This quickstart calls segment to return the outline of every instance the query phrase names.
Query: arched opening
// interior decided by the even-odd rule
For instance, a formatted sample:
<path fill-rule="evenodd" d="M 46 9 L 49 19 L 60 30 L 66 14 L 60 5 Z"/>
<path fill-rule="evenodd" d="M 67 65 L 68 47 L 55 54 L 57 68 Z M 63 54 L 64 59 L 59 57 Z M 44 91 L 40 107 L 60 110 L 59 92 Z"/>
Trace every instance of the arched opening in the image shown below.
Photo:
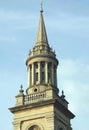
<path fill-rule="evenodd" d="M 41 130 L 39 126 L 35 125 L 31 126 L 28 130 Z"/>

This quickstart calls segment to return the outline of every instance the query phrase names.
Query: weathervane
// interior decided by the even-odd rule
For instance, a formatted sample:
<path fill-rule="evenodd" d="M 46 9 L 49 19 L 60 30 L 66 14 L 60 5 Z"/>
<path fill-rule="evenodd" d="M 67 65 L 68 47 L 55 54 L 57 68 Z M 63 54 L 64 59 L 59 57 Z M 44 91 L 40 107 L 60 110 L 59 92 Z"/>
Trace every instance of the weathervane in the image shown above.
<path fill-rule="evenodd" d="M 40 11 L 42 14 L 43 10 L 43 1 L 41 0 L 41 6 Z"/>

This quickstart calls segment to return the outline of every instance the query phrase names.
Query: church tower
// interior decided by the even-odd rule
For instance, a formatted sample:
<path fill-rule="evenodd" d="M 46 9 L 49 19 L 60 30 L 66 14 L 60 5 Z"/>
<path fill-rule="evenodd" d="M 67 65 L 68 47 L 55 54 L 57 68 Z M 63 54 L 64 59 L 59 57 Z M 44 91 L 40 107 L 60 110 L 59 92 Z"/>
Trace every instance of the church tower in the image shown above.
<path fill-rule="evenodd" d="M 21 88 L 18 95 L 16 97 L 16 105 L 10 109 L 14 116 L 13 124 L 14 128 L 14 130 L 72 130 L 70 120 L 74 118 L 74 114 L 68 109 L 68 103 L 66 99 L 65 98 L 63 90 L 62 93 L 59 97 L 59 91 L 57 83 L 57 71 L 58 61 L 56 57 L 56 55 L 52 48 L 50 46 L 48 42 L 48 40 L 45 26 L 43 16 L 43 10 L 41 5 L 40 16 L 40 18 L 37 36 L 36 40 L 35 45 L 31 51 L 30 51 L 27 61 L 26 59 L 26 63 L 28 74 L 28 86 L 26 90 L 26 94 L 25 95 L 21 85 Z"/>

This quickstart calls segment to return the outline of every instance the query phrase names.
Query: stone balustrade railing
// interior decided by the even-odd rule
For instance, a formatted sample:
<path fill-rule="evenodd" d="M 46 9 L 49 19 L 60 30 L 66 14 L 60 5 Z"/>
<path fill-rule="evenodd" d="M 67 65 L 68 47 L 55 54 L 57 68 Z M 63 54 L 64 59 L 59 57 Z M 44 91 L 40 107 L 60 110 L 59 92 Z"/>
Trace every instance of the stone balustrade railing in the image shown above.
<path fill-rule="evenodd" d="M 37 102 L 41 100 L 44 100 L 46 97 L 46 93 L 37 93 L 39 94 L 35 94 L 25 95 L 24 98 L 24 104 L 32 103 L 33 102 Z"/>

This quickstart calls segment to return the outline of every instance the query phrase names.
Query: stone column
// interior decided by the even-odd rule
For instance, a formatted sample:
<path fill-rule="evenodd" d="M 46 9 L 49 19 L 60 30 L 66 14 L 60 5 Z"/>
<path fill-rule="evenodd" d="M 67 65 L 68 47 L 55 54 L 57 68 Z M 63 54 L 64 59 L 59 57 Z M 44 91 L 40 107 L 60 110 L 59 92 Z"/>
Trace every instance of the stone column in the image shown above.
<path fill-rule="evenodd" d="M 52 72 L 52 85 L 54 85 L 54 64 L 52 62 L 52 70 L 51 68 Z"/>
<path fill-rule="evenodd" d="M 35 77 L 34 72 L 34 62 L 32 65 L 32 85 L 34 85 L 34 75 Z"/>
<path fill-rule="evenodd" d="M 45 81 L 47 85 L 48 83 L 48 62 L 45 62 Z"/>
<path fill-rule="evenodd" d="M 28 66 L 28 88 L 29 88 L 31 84 L 30 77 L 30 66 Z"/>
<path fill-rule="evenodd" d="M 42 63 L 38 62 L 38 83 L 41 84 L 41 64 Z"/>
<path fill-rule="evenodd" d="M 55 65 L 55 85 L 57 88 L 57 67 Z"/>

